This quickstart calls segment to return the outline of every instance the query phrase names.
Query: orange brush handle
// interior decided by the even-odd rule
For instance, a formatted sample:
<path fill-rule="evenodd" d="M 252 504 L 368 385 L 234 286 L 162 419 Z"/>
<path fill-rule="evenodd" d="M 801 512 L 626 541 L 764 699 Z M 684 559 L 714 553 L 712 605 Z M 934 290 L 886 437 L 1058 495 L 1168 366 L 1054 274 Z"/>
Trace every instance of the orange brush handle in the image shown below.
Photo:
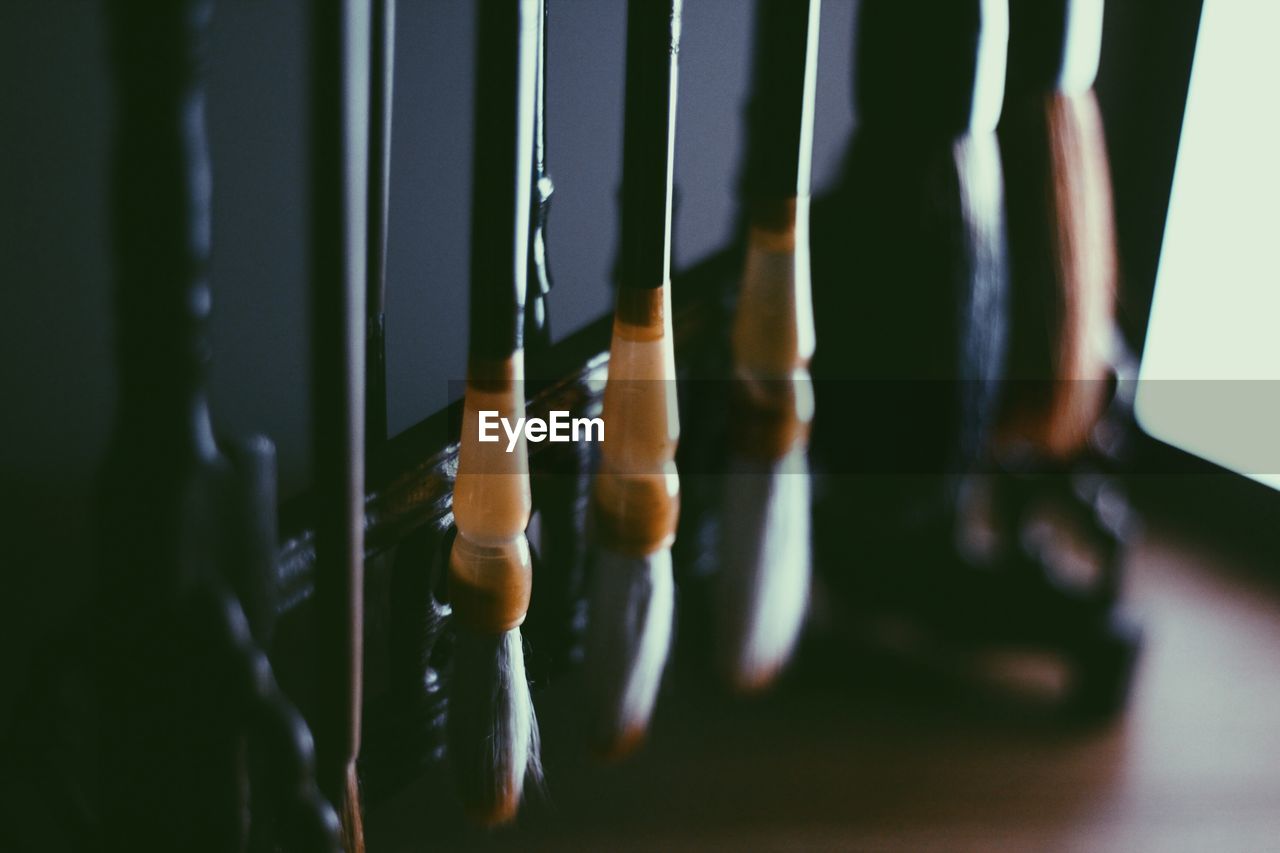
<path fill-rule="evenodd" d="M 455 617 L 478 632 L 497 634 L 519 626 L 527 613 L 532 587 L 532 566 L 525 532 L 532 509 L 526 443 L 522 434 L 509 453 L 506 441 L 486 442 L 479 441 L 479 412 L 493 411 L 513 422 L 524 414 L 523 356 L 519 351 L 503 362 L 472 362 L 467 383 L 457 477 L 454 489 L 454 512 L 458 533 L 450 555 L 450 595 Z"/>
<path fill-rule="evenodd" d="M 679 426 L 668 285 L 649 290 L 622 288 L 615 320 L 603 410 L 605 435 L 601 450 L 601 463 L 593 498 L 598 534 L 603 545 L 618 553 L 644 557 L 673 543 L 679 511 L 679 482 L 674 462 L 679 436 Z"/>
<path fill-rule="evenodd" d="M 732 338 L 735 377 L 733 442 L 735 451 L 750 460 L 777 461 L 798 443 L 806 443 L 813 412 L 813 399 L 808 367 L 815 345 L 810 276 L 807 198 L 757 200 L 752 206 L 745 265 Z"/>

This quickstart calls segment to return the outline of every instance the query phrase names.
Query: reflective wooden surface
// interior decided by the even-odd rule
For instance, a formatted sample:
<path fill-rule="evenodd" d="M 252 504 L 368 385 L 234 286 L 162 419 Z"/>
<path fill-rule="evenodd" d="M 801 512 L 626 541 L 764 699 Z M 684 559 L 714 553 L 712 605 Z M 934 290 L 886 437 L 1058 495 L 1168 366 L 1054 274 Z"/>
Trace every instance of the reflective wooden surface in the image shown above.
<path fill-rule="evenodd" d="M 434 831 L 432 849 L 743 850 L 1268 850 L 1280 841 L 1280 581 L 1155 523 L 1133 550 L 1129 580 L 1133 602 L 1146 620 L 1148 642 L 1129 713 L 1109 729 L 1074 730 L 1033 713 L 995 705 L 936 677 L 910 677 L 859 654 L 840 664 L 811 644 L 774 696 L 755 702 L 736 702 L 715 693 L 696 662 L 677 661 L 647 745 L 629 765 L 599 766 L 577 744 L 577 684 L 565 679 L 535 697 L 543 724 L 549 794 L 532 800 L 514 830 L 488 835 L 461 828 L 446 783 L 433 777 L 404 791 L 370 816 L 370 850 L 417 851 L 429 825 Z"/>

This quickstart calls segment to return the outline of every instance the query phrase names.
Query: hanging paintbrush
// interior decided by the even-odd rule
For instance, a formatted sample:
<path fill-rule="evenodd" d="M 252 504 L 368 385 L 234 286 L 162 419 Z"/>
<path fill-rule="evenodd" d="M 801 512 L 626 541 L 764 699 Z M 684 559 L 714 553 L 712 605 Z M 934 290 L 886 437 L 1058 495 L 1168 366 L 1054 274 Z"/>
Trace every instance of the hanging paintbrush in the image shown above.
<path fill-rule="evenodd" d="M 480 440 L 481 411 L 514 423 L 524 415 L 524 364 L 522 332 L 527 281 L 535 74 L 539 5 L 535 0 L 481 0 L 478 7 L 468 370 L 453 509 L 458 533 L 449 558 L 449 591 L 456 637 L 448 719 L 448 741 L 454 777 L 465 811 L 481 824 L 510 821 L 518 809 L 526 776 L 538 773 L 537 729 L 525 671 L 520 627 L 529 607 L 533 572 L 525 532 L 530 517 L 531 499 L 526 446 L 522 436 L 513 446 Z"/>
<path fill-rule="evenodd" d="M 944 531 L 954 518 L 959 486 L 984 449 L 1003 366 L 1007 291 L 1003 191 L 995 130 L 1003 96 L 1007 25 L 1007 0 L 864 0 L 859 11 L 855 74 L 857 124 L 840 189 L 815 210 L 813 236 L 817 348 L 813 368 L 819 416 L 814 424 L 814 449 L 831 475 L 821 501 L 830 507 L 830 534 L 817 537 L 835 549 L 831 557 L 847 563 L 850 528 L 871 538 L 899 541 L 923 529 Z"/>
<path fill-rule="evenodd" d="M 810 487 L 806 447 L 813 397 L 807 368 L 815 347 L 809 260 L 809 195 L 820 0 L 761 0 L 757 5 L 755 61 L 745 184 L 748 220 L 744 269 L 732 335 L 735 404 L 730 436 L 733 452 L 724 490 L 717 597 L 717 660 L 724 677 L 739 690 L 767 687 L 792 653 L 807 607 L 810 578 Z"/>
<path fill-rule="evenodd" d="M 674 460 L 679 431 L 670 302 L 671 199 L 681 0 L 630 0 L 628 7 L 620 272 L 603 414 L 605 433 L 593 494 L 594 552 L 586 643 L 586 669 L 593 740 L 603 754 L 617 757 L 630 751 L 646 732 L 668 654 L 673 619 L 674 591 L 670 548 L 676 531 L 679 485 Z"/>
<path fill-rule="evenodd" d="M 1104 0 L 1012 0 L 1010 7 L 1010 54 L 1005 108 L 999 129 L 1008 199 L 1012 323 L 1010 339 L 1010 368 L 999 438 L 1001 451 L 1016 452 L 1021 448 L 1052 457 L 1064 458 L 1081 449 L 1104 408 L 1115 299 L 1116 256 L 1109 170 L 1100 113 L 1092 88 L 1099 63 Z"/>
<path fill-rule="evenodd" d="M 339 808 L 347 853 L 364 849 L 355 761 L 359 748 L 362 699 L 365 359 L 366 225 L 371 27 L 367 0 L 324 0 L 311 6 L 311 70 L 310 235 L 312 302 L 312 401 L 316 543 L 315 584 L 315 699 L 310 716 L 316 741 L 318 782 L 327 797 Z"/>

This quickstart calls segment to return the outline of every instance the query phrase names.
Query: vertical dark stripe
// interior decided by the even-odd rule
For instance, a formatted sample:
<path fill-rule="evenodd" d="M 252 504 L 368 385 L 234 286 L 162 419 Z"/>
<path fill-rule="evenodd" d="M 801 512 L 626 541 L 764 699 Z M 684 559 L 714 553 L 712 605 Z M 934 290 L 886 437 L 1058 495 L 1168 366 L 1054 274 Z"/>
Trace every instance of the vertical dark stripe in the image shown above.
<path fill-rule="evenodd" d="M 474 359 L 503 360 L 521 347 L 527 264 L 530 183 L 532 172 L 532 135 L 520 131 L 521 114 L 531 117 L 530 104 L 523 111 L 520 98 L 531 91 L 532 79 L 524 80 L 524 75 L 533 73 L 533 56 L 523 56 L 522 27 L 535 27 L 534 4 L 528 0 L 480 0 L 478 5 L 471 239 L 470 331 L 469 355 Z"/>
<path fill-rule="evenodd" d="M 237 850 L 242 840 L 244 777 L 237 751 L 238 697 L 229 694 L 226 672 L 232 661 L 192 612 L 193 591 L 216 580 L 224 469 L 212 437 L 205 396 L 208 344 L 211 178 L 204 108 L 204 87 L 212 3 L 204 0 L 160 4 L 124 0 L 106 5 L 116 100 L 110 192 L 119 402 L 115 432 L 102 475 L 99 498 L 100 571 L 96 575 L 93 652 L 95 665 L 99 782 L 97 845 L 103 849 L 174 850 Z"/>
<path fill-rule="evenodd" d="M 805 101 L 805 77 L 807 65 L 811 6 L 821 0 L 758 0 L 756 10 L 754 60 L 751 98 L 748 108 L 748 150 L 746 170 L 746 193 L 751 198 L 785 199 L 797 195 Z"/>
<path fill-rule="evenodd" d="M 918 133 L 949 136 L 962 134 L 969 126 L 975 95 L 975 80 L 979 64 L 985 0 L 862 0 L 858 22 L 859 37 L 855 57 L 855 94 L 859 123 L 881 127 L 900 127 Z"/>
<path fill-rule="evenodd" d="M 312 712 L 320 787 L 333 803 L 341 803 L 347 765 L 356 753 L 359 729 L 363 575 L 363 478 L 365 273 L 369 60 L 369 0 L 316 0 L 311 7 L 310 247 L 312 287 L 312 399 L 316 541 L 315 701 Z"/>
<path fill-rule="evenodd" d="M 205 0 L 156 5 L 133 1 L 112 4 L 109 22 L 113 66 L 116 82 L 116 124 L 113 149 L 111 209 L 120 429 L 158 444 L 149 456 L 157 461 L 168 447 L 177 453 L 211 453 L 213 447 L 202 395 L 209 357 L 207 326 L 211 300 L 208 277 L 211 236 L 211 176 L 205 125 L 203 81 L 207 59 L 207 33 L 213 5 Z"/>
<path fill-rule="evenodd" d="M 681 13 L 682 0 L 629 0 L 628 7 L 620 268 L 620 285 L 631 288 L 650 289 L 662 287 L 670 272 L 671 198 Z"/>
<path fill-rule="evenodd" d="M 1007 82 L 1007 93 L 1026 95 L 1042 94 L 1055 89 L 1066 55 L 1068 31 L 1067 24 L 1073 0 L 1011 0 L 1009 14 L 1010 31 Z"/>
<path fill-rule="evenodd" d="M 372 26 L 368 187 L 368 235 L 366 360 L 367 394 L 366 455 L 372 462 L 377 460 L 388 437 L 385 344 L 385 296 L 394 64 L 396 0 L 372 0 Z"/>

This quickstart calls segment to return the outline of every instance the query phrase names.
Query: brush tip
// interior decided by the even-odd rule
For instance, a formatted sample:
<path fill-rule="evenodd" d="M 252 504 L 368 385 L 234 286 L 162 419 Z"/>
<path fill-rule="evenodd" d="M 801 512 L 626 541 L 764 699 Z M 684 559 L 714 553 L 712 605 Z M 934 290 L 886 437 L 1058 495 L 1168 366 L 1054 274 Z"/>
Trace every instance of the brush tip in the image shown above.
<path fill-rule="evenodd" d="M 716 643 L 718 668 L 729 689 L 739 694 L 754 694 L 768 689 L 787 665 L 804 624 L 811 582 L 810 499 L 807 464 L 802 447 L 796 449 L 767 472 L 733 472 L 726 492 L 720 551 L 721 572 L 716 590 L 717 628 Z"/>
<path fill-rule="evenodd" d="M 636 750 L 644 739 L 668 658 L 674 615 L 674 587 L 670 550 L 664 549 L 642 557 L 626 556 L 603 550 L 596 553 L 587 631 L 585 671 L 588 685 L 594 751 L 605 760 L 620 760 Z"/>
<path fill-rule="evenodd" d="M 469 822 L 479 827 L 487 829 L 497 828 L 510 823 L 514 820 L 519 810 L 520 800 L 518 796 L 511 794 L 486 804 L 466 804 L 463 808 L 464 815 Z"/>
<path fill-rule="evenodd" d="M 735 670 L 727 674 L 726 679 L 730 689 L 733 693 L 744 696 L 757 695 L 768 691 L 773 685 L 779 676 L 783 668 L 783 661 L 775 660 L 768 665 L 758 667 L 754 669 L 743 669 Z"/>
<path fill-rule="evenodd" d="M 628 726 L 608 737 L 598 739 L 594 746 L 594 752 L 598 759 L 607 764 L 620 763 L 629 757 L 640 749 L 647 737 L 647 726 L 642 723 Z"/>
<path fill-rule="evenodd" d="M 340 820 L 344 850 L 348 853 L 364 853 L 365 849 L 358 779 L 354 763 L 348 767 L 345 792 Z"/>
<path fill-rule="evenodd" d="M 479 825 L 493 827 L 512 821 L 518 812 L 527 775 L 537 782 L 540 777 L 537 726 L 524 668 L 523 651 L 519 628 L 495 636 L 458 627 L 448 720 L 448 739 L 453 771 L 465 816 Z"/>

